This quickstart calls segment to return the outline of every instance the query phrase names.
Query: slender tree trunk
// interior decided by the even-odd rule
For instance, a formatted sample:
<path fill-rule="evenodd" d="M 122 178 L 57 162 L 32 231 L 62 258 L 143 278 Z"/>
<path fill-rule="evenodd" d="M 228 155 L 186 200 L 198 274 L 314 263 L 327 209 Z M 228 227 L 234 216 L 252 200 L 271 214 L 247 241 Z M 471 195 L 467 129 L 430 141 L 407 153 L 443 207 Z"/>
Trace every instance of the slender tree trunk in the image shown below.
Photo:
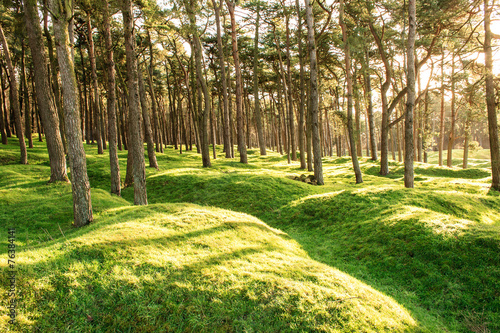
<path fill-rule="evenodd" d="M 365 91 L 365 97 L 367 101 L 367 112 L 369 131 L 369 135 L 371 156 L 371 160 L 376 161 L 378 157 L 377 154 L 377 143 L 375 133 L 375 126 L 373 112 L 372 92 L 371 85 L 371 79 L 369 69 L 369 57 L 368 50 L 366 47 L 365 52 L 365 64 L 364 69 Z"/>
<path fill-rule="evenodd" d="M 91 69 L 93 89 L 93 94 L 91 98 L 92 99 L 94 124 L 94 130 L 98 147 L 98 154 L 103 154 L 103 146 L 101 134 L 100 107 L 99 98 L 99 92 L 97 72 L 94 47 L 90 13 L 87 13 L 87 23 L 86 21 L 87 29 L 88 52 Z"/>
<path fill-rule="evenodd" d="M 287 65 L 287 81 L 288 99 L 288 107 L 289 115 L 288 113 L 289 120 L 290 144 L 289 144 L 291 151 L 291 159 L 296 162 L 297 158 L 296 154 L 295 133 L 294 119 L 293 100 L 293 91 L 291 62 L 290 47 L 290 39 L 289 18 L 289 14 L 286 14 L 286 31 Z"/>
<path fill-rule="evenodd" d="M 0 66 L 0 77 L 1 89 L 3 104 L 4 115 L 5 121 L 5 127 L 6 133 L 8 138 L 13 136 L 12 135 L 11 126 L 10 115 L 10 111 L 7 103 L 10 102 L 6 97 L 5 94 L 6 86 L 4 81 L 3 68 L 4 67 Z M 8 79 L 8 77 L 6 74 L 6 78 Z"/>
<path fill-rule="evenodd" d="M 299 113 L 299 123 L 298 128 L 299 144 L 300 162 L 301 164 L 300 169 L 306 169 L 306 158 L 304 137 L 305 125 L 304 111 L 305 101 L 305 94 L 304 61 L 304 55 L 302 41 L 302 21 L 303 23 L 300 7 L 299 0 L 296 0 L 296 6 L 298 22 L 298 28 L 297 32 L 298 36 L 298 53 L 300 70 L 299 83 L 300 92 Z"/>
<path fill-rule="evenodd" d="M 202 66 L 202 50 L 196 25 L 196 19 L 194 11 L 194 0 L 186 0 L 185 3 L 189 18 L 192 32 L 193 40 L 192 46 L 194 47 L 195 68 L 198 82 L 203 94 L 204 106 L 201 105 L 201 94 L 199 94 L 199 109 L 200 111 L 198 115 L 200 128 L 199 127 L 200 147 L 203 167 L 211 167 L 208 132 L 208 121 L 211 110 L 211 105 L 210 96 L 203 72 Z"/>
<path fill-rule="evenodd" d="M 66 133 L 64 116 L 64 112 L 60 95 L 61 89 L 60 90 L 57 68 L 57 60 L 54 54 L 53 40 L 48 28 L 48 6 L 47 2 L 50 0 L 43 0 L 44 6 L 43 10 L 44 20 L 44 35 L 47 41 L 49 61 L 50 63 L 50 71 L 49 75 L 51 79 L 52 89 L 54 99 L 59 119 L 60 133 L 64 149 L 65 154 L 68 154 L 66 139 Z"/>
<path fill-rule="evenodd" d="M 416 0 L 409 0 L 408 8 L 409 28 L 407 54 L 407 83 L 408 89 L 405 116 L 405 160 L 404 183 L 406 188 L 414 188 L 414 178 L 413 159 L 414 155 L 413 136 L 413 115 L 415 104 L 415 55 L 414 57 L 415 47 L 416 21 Z"/>
<path fill-rule="evenodd" d="M 122 0 L 122 11 L 125 35 L 126 57 L 127 70 L 129 117 L 130 120 L 129 125 L 130 138 L 129 143 L 129 152 L 133 157 L 134 198 L 134 205 L 147 205 L 147 197 L 145 167 L 144 148 L 141 132 L 141 124 L 142 122 L 139 101 L 138 72 L 138 68 L 135 47 L 135 42 L 133 26 L 132 5 L 131 0 Z"/>
<path fill-rule="evenodd" d="M 231 22 L 231 27 L 232 49 L 235 70 L 236 92 L 235 96 L 236 98 L 236 107 L 237 129 L 237 134 L 238 148 L 240 155 L 240 163 L 248 163 L 247 156 L 247 152 L 245 142 L 244 123 L 242 105 L 242 78 L 240 64 L 238 47 L 237 40 L 236 25 L 234 9 L 235 11 L 235 3 L 230 0 L 226 0 Z"/>
<path fill-rule="evenodd" d="M 2 90 L 2 92 L 0 92 L 0 128 L 1 140 L 4 145 L 8 144 L 8 139 L 6 129 L 6 125 L 7 127 L 6 121 L 4 118 L 5 109 L 4 107 L 5 105 L 4 100 L 3 87 L 0 86 L 0 90 Z M 1 71 L 0 74 L 1 76 Z"/>
<path fill-rule="evenodd" d="M 224 56 L 221 34 L 220 19 L 220 10 L 222 6 L 222 0 L 220 6 L 216 5 L 216 0 L 212 0 L 215 12 L 216 23 L 217 29 L 217 45 L 218 49 L 219 63 L 221 71 L 222 90 L 223 106 L 223 118 L 224 122 L 223 125 L 223 129 L 224 149 L 226 158 L 231 158 L 230 137 L 230 128 L 229 119 L 230 117 L 228 107 L 228 97 L 226 75 Z"/>
<path fill-rule="evenodd" d="M 253 61 L 253 77 L 254 83 L 253 87 L 254 99 L 255 119 L 257 127 L 257 132 L 261 156 L 267 155 L 266 149 L 266 145 L 261 117 L 259 94 L 258 66 L 259 54 L 258 46 L 259 40 L 259 29 L 260 9 L 260 5 L 261 4 L 257 3 L 257 7 L 255 29 Z"/>
<path fill-rule="evenodd" d="M 452 168 L 452 157 L 453 149 L 455 138 L 455 127 L 456 119 L 455 96 L 455 76 L 454 78 L 455 70 L 455 56 L 456 55 L 452 54 L 452 66 L 451 87 L 451 91 L 452 95 L 451 102 L 451 126 L 449 134 L 448 146 L 447 155 L 447 166 Z"/>
<path fill-rule="evenodd" d="M 308 37 L 308 41 L 310 56 L 310 94 L 309 98 L 310 102 L 309 109 L 311 114 L 312 136 L 312 144 L 314 156 L 314 175 L 319 185 L 324 185 L 321 154 L 321 143 L 320 138 L 318 116 L 319 110 L 318 106 L 319 102 L 318 95 L 318 70 L 314 30 L 314 20 L 312 12 L 312 5 L 310 0 L 305 0 Z"/>
<path fill-rule="evenodd" d="M 102 0 L 103 8 L 103 18 L 104 34 L 107 62 L 106 60 L 107 74 L 107 101 L 108 121 L 109 143 L 110 170 L 111 178 L 111 193 L 121 196 L 121 184 L 119 162 L 117 152 L 117 142 L 118 138 L 117 131 L 116 103 L 115 74 L 115 66 L 113 54 L 113 47 L 110 23 L 110 17 L 109 4 L 108 0 Z"/>
<path fill-rule="evenodd" d="M 28 140 L 28 147 L 33 148 L 32 130 L 31 123 L 32 116 L 31 111 L 31 106 L 27 81 L 26 74 L 25 58 L 26 54 L 25 49 L 25 44 L 22 40 L 21 47 L 22 45 L 21 64 L 21 77 L 23 90 L 24 106 L 25 133 L 25 135 Z"/>
<path fill-rule="evenodd" d="M 22 120 L 20 109 L 18 93 L 18 87 L 14 66 L 11 59 L 11 55 L 9 49 L 7 41 L 4 34 L 2 25 L 0 23 L 0 41 L 2 44 L 4 57 L 6 61 L 8 72 L 9 70 L 10 84 L 10 89 L 12 96 L 12 100 L 11 105 L 15 118 L 15 122 L 16 134 L 19 140 L 21 156 L 20 161 L 21 164 L 28 164 L 27 158 L 26 143 L 25 143 Z"/>
<path fill-rule="evenodd" d="M 34 71 L 34 80 L 36 83 L 36 96 L 38 103 L 38 108 L 42 121 L 45 132 L 49 158 L 51 173 L 49 182 L 62 181 L 69 182 L 66 169 L 66 162 L 59 124 L 59 118 L 54 104 L 52 99 L 47 64 L 47 58 L 44 44 L 42 38 L 42 31 L 40 26 L 36 0 L 25 0 L 24 3 L 25 18 L 29 44 L 33 61 Z"/>
<path fill-rule="evenodd" d="M 347 115 L 347 127 L 350 146 L 351 157 L 354 171 L 356 178 L 356 184 L 363 183 L 362 176 L 357 156 L 356 143 L 355 139 L 352 113 L 353 105 L 353 91 L 352 82 L 351 65 L 350 46 L 347 37 L 347 29 L 344 20 L 344 1 L 340 0 L 340 5 L 339 22 L 341 26 L 345 53 L 346 78 L 347 84 L 347 96 L 348 100 Z"/>
<path fill-rule="evenodd" d="M 147 151 L 149 163 L 149 166 L 159 170 L 156 158 L 155 150 L 155 146 L 153 140 L 153 135 L 152 131 L 150 118 L 148 110 L 148 102 L 146 96 L 142 71 L 141 72 L 139 68 L 138 73 L 138 79 L 140 102 L 142 112 L 142 116 L 144 123 L 144 129 L 145 137 L 147 145 Z M 155 103 L 155 101 L 153 100 L 150 102 Z"/>
<path fill-rule="evenodd" d="M 484 0 L 484 16 L 485 40 L 483 45 L 485 54 L 486 80 L 486 99 L 488 115 L 488 123 L 490 147 L 492 174 L 492 189 L 500 192 L 500 151 L 498 131 L 498 126 L 497 113 L 495 99 L 495 92 L 492 69 L 493 65 L 491 42 L 492 36 L 490 25 L 492 8 L 489 3 L 489 0 Z"/>
<path fill-rule="evenodd" d="M 443 51 L 441 62 L 441 94 L 440 117 L 440 130 L 438 146 L 439 162 L 439 166 L 443 166 L 443 155 L 444 139 L 445 123 L 444 118 L 445 120 L 445 115 L 444 92 L 444 53 Z"/>
<path fill-rule="evenodd" d="M 67 131 L 66 135 L 68 146 L 68 152 L 70 160 L 71 176 L 73 197 L 74 213 L 74 225 L 78 227 L 85 225 L 93 221 L 90 190 L 90 186 L 87 173 L 86 158 L 80 130 L 80 114 L 74 66 L 71 55 L 68 32 L 69 19 L 72 15 L 68 10 L 68 0 L 62 1 L 50 0 L 55 39 L 62 84 L 63 88 L 64 108 L 66 127 Z"/>

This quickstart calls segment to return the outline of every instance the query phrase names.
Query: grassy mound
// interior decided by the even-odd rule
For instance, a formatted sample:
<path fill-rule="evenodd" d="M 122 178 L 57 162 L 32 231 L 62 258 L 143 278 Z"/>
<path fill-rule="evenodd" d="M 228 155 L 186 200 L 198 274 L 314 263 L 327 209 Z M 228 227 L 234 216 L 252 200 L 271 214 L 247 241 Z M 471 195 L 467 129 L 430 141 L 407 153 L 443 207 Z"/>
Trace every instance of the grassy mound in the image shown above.
<path fill-rule="evenodd" d="M 193 331 L 278 332 L 287 331 L 364 332 L 419 331 L 436 332 L 500 332 L 500 195 L 488 191 L 489 170 L 484 168 L 452 169 L 416 163 L 415 190 L 403 189 L 401 164 L 391 161 L 391 175 L 379 177 L 377 163 L 361 158 L 364 183 L 356 186 L 349 158 L 324 158 L 325 186 L 313 186 L 287 178 L 304 173 L 296 162 L 288 165 L 285 157 L 269 152 L 269 157 L 260 157 L 256 151 L 249 155 L 249 166 L 222 158 L 212 161 L 213 168 L 203 169 L 198 155 L 189 151 L 179 155 L 172 148 L 157 156 L 161 171 L 147 169 L 148 197 L 150 206 L 132 207 L 133 189 L 124 189 L 122 199 L 107 193 L 109 185 L 108 155 L 96 155 L 96 146 L 86 146 L 96 224 L 80 229 L 71 228 L 71 197 L 69 184 L 46 184 L 49 169 L 43 144 L 29 151 L 29 166 L 16 165 L 17 149 L 14 144 L 1 148 L 0 183 L 0 206 L 1 232 L 6 235 L 4 225 L 16 222 L 19 244 L 18 287 L 21 292 L 18 331 Z M 125 172 L 126 151 L 120 157 L 122 178 Z M 0 239 L 0 255 L 5 255 L 6 236 Z M 7 272 L 2 267 L 1 279 L 5 281 Z M 0 318 L 0 331 L 4 325 L 5 316 Z"/>
<path fill-rule="evenodd" d="M 326 332 L 361 331 L 371 332 L 412 330 L 417 324 L 406 310 L 393 300 L 341 271 L 312 260 L 300 246 L 282 231 L 273 228 L 252 216 L 221 209 L 188 204 L 156 204 L 139 207 L 130 206 L 126 201 L 100 190 L 93 191 L 96 222 L 79 230 L 71 228 L 71 190 L 69 184 L 40 184 L 49 167 L 39 165 L 21 166 L 12 164 L 0 166 L 2 187 L 0 191 L 2 220 L 15 221 L 20 247 L 17 254 L 18 322 L 13 331 L 71 332 L 132 331 L 152 332 L 163 331 L 258 331 L 273 332 L 296 331 L 322 331 Z M 0 330 L 7 331 L 7 311 L 2 298 Z M 7 281 L 7 270 L 2 267 L 0 280 Z M 0 295 L 5 298 L 6 287 L 2 284 Z M 19 168 L 24 170 L 22 178 Z"/>

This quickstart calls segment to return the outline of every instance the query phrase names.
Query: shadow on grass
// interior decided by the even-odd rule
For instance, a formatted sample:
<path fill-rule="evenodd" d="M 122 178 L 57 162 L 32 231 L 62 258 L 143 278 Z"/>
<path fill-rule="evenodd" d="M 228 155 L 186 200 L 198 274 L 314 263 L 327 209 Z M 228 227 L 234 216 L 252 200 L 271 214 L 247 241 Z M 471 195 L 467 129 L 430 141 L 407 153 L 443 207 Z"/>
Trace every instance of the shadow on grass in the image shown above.
<path fill-rule="evenodd" d="M 176 217 L 180 206 L 190 215 L 192 205 L 154 205 L 150 207 L 132 207 L 111 212 L 106 222 L 83 231 L 78 239 L 71 238 L 66 242 L 53 244 L 41 249 L 50 253 L 42 254 L 46 258 L 27 264 L 18 264 L 18 270 L 24 277 L 19 283 L 19 288 L 27 293 L 19 303 L 19 331 L 32 331 L 99 332 L 108 330 L 146 332 L 170 331 L 223 332 L 256 331 L 269 332 L 316 331 L 324 329 L 358 331 L 360 327 L 366 330 L 379 331 L 384 327 L 395 332 L 416 330 L 415 323 L 402 308 L 389 299 L 354 280 L 348 282 L 325 278 L 325 274 L 340 274 L 297 254 L 282 240 L 280 234 L 258 223 L 241 221 L 219 224 L 199 230 L 188 231 L 183 235 L 166 235 L 158 230 L 159 223 L 154 221 L 138 226 L 152 212 Z M 338 289 L 338 284 L 359 284 L 351 290 Z M 248 227 L 258 227 L 252 239 L 248 237 Z M 128 232 L 129 239 L 120 238 L 122 232 Z M 201 227 L 196 223 L 192 223 L 188 228 Z M 135 230 L 125 228 L 131 224 L 135 224 Z M 358 297 L 347 297 L 355 291 Z M 23 319 L 29 314 L 31 323 Z M 175 227 L 175 220 L 168 226 Z M 157 232 L 152 237 L 147 234 Z M 370 297 L 378 297 L 374 302 Z"/>
<path fill-rule="evenodd" d="M 460 178 L 467 179 L 480 179 L 491 176 L 491 172 L 487 171 L 488 170 L 469 168 L 471 169 L 455 169 L 440 167 L 432 166 L 434 167 L 420 167 L 416 166 L 414 169 L 415 175 L 421 175 L 435 177 Z M 380 166 L 371 166 L 362 168 L 363 173 L 374 176 L 377 176 L 394 179 L 396 178 L 400 178 L 404 176 L 404 168 L 399 164 L 392 166 L 389 174 L 385 176 L 380 176 Z"/>
<path fill-rule="evenodd" d="M 488 219 L 498 222 L 499 197 L 479 197 L 458 192 L 447 194 L 421 189 L 369 189 L 365 191 L 348 190 L 336 195 L 321 194 L 322 189 L 318 189 L 282 178 L 265 176 L 229 175 L 211 176 L 191 174 L 187 175 L 156 177 L 148 183 L 150 187 L 149 196 L 151 202 L 188 202 L 225 208 L 255 215 L 273 227 L 280 228 L 301 244 L 314 259 L 340 269 L 387 293 L 420 316 L 426 316 L 425 309 L 431 309 L 445 318 L 450 327 L 465 327 L 465 312 L 485 313 L 490 323 L 490 329 L 500 329 L 500 317 L 497 311 L 500 307 L 497 282 L 500 278 L 500 260 L 498 256 L 500 240 L 497 229 L 488 237 L 483 226 Z M 475 177 L 476 173 L 470 173 L 469 177 Z"/>

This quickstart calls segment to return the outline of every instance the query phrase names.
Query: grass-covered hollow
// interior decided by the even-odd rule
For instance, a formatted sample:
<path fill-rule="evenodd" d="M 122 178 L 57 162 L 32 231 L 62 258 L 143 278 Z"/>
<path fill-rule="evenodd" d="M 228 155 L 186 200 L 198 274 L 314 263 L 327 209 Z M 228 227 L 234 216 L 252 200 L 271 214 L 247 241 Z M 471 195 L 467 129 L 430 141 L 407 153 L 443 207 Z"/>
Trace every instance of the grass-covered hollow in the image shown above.
<path fill-rule="evenodd" d="M 132 206 L 133 189 L 124 189 L 123 199 L 109 194 L 108 155 L 96 155 L 96 146 L 86 146 L 95 223 L 80 229 L 73 229 L 70 184 L 47 184 L 49 169 L 44 145 L 39 143 L 29 153 L 29 165 L 16 165 L 19 155 L 15 143 L 0 147 L 0 233 L 0 256 L 7 258 L 7 226 L 16 225 L 17 251 L 18 325 L 8 326 L 5 306 L 7 283 L 6 259 L 1 261 L 0 330 L 54 332 L 372 332 L 500 332 L 500 195 L 489 191 L 489 170 L 484 168 L 452 169 L 416 163 L 416 189 L 403 189 L 401 163 L 391 163 L 391 175 L 379 177 L 376 162 L 361 159 L 364 183 L 356 186 L 349 158 L 324 158 L 325 186 L 313 186 L 288 178 L 303 173 L 295 162 L 288 166 L 285 158 L 269 151 L 269 157 L 260 157 L 257 150 L 249 150 L 249 166 L 223 158 L 212 160 L 213 168 L 203 169 L 199 155 L 189 151 L 181 155 L 171 148 L 158 155 L 160 170 L 147 169 L 149 207 Z M 122 178 L 125 170 L 126 152 L 120 152 Z"/>

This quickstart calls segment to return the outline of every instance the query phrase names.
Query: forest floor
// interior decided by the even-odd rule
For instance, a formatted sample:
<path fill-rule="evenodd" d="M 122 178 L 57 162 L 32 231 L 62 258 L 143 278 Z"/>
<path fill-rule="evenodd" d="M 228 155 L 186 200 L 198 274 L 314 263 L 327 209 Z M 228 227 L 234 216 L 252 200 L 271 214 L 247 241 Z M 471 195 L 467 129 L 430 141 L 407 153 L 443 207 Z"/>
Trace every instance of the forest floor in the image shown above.
<path fill-rule="evenodd" d="M 45 144 L 36 142 L 34 148 L 28 150 L 29 165 L 20 165 L 17 145 L 14 138 L 0 148 L 0 331 L 29 332 L 408 332 L 500 332 L 500 195 L 489 190 L 490 175 L 486 150 L 471 153 L 470 169 L 448 168 L 416 162 L 415 189 L 403 188 L 403 164 L 390 162 L 391 173 L 384 177 L 378 175 L 378 163 L 361 157 L 364 184 L 356 185 L 350 158 L 324 158 L 325 186 L 312 186 L 289 178 L 309 173 L 300 170 L 298 161 L 289 165 L 286 158 L 268 150 L 267 157 L 260 157 L 258 149 L 249 149 L 249 165 L 225 159 L 220 151 L 211 168 L 202 168 L 200 155 L 190 151 L 180 154 L 171 147 L 157 157 L 160 170 L 147 168 L 148 206 L 133 206 L 133 188 L 124 189 L 122 198 L 109 194 L 109 156 L 96 154 L 96 146 L 86 146 L 95 222 L 78 230 L 72 227 L 72 201 L 70 184 L 47 184 L 50 170 Z M 16 227 L 16 258 L 17 324 L 10 326 L 6 304 L 10 273 L 7 267 L 8 229 L 11 225 Z M 126 154 L 119 151 L 122 180 L 125 176 Z M 460 165 L 460 151 L 456 151 L 455 165 Z M 437 153 L 431 153 L 430 161 L 435 162 Z"/>

